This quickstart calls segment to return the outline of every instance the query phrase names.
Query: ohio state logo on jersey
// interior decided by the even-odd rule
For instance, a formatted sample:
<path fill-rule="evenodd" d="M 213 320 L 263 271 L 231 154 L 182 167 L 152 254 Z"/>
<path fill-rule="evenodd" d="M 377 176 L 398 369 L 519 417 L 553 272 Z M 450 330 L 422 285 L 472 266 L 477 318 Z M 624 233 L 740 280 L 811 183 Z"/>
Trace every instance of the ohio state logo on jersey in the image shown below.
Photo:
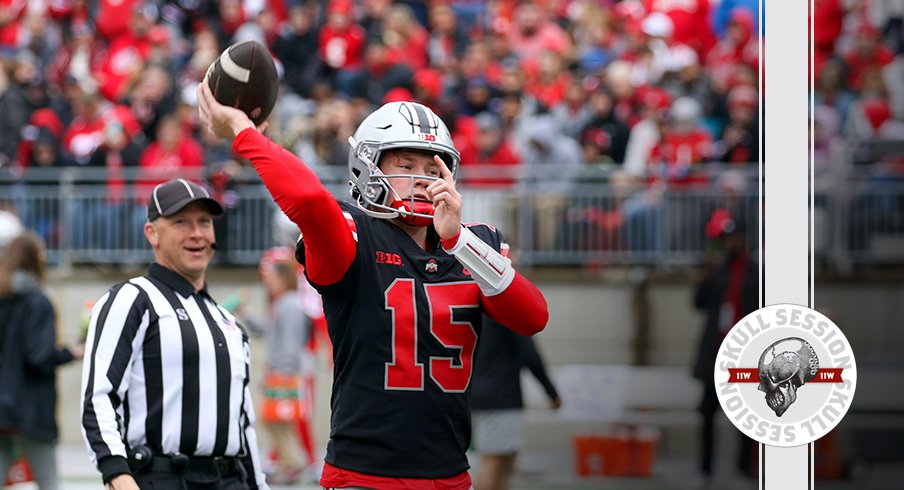
<path fill-rule="evenodd" d="M 436 261 L 437 260 L 431 259 L 426 263 L 425 268 L 426 272 L 433 273 L 435 273 L 438 269 L 438 265 Z"/>

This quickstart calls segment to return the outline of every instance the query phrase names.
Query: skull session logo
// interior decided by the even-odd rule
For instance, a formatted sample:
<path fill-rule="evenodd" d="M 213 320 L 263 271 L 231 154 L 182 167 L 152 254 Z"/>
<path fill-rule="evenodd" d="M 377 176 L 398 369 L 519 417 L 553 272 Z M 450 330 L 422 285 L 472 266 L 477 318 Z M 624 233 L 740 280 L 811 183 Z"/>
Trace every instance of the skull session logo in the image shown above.
<path fill-rule="evenodd" d="M 806 444 L 820 438 L 834 428 L 850 407 L 856 384 L 856 366 L 850 345 L 840 329 L 820 312 L 798 305 L 780 304 L 759 309 L 742 319 L 726 335 L 719 349 L 714 372 L 714 381 L 719 400 L 726 414 L 736 427 L 750 437 L 765 444 L 786 447 Z"/>

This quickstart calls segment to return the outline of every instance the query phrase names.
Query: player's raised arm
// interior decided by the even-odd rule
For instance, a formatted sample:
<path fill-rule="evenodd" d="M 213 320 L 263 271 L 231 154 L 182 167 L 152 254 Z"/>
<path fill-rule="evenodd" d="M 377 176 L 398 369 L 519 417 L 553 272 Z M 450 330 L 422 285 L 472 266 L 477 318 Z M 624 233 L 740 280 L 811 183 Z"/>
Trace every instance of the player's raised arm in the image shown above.
<path fill-rule="evenodd" d="M 251 161 L 275 201 L 283 211 L 301 230 L 304 242 L 307 274 L 312 282 L 322 285 L 331 285 L 339 281 L 348 269 L 354 259 L 356 251 L 355 242 L 340 208 L 334 197 L 322 184 L 315 173 L 293 154 L 273 142 L 257 129 L 247 115 L 240 110 L 222 105 L 215 99 L 206 83 L 200 83 L 198 95 L 201 123 L 219 138 L 233 141 L 233 150 Z"/>
<path fill-rule="evenodd" d="M 513 268 L 509 259 L 461 225 L 461 194 L 455 189 L 454 174 L 439 157 L 434 157 L 442 177 L 429 185 L 428 192 L 435 206 L 434 226 L 442 242 L 443 247 L 469 270 L 482 291 L 482 304 L 487 314 L 501 324 L 523 335 L 532 335 L 545 328 L 548 318 L 547 302 L 537 287 Z"/>

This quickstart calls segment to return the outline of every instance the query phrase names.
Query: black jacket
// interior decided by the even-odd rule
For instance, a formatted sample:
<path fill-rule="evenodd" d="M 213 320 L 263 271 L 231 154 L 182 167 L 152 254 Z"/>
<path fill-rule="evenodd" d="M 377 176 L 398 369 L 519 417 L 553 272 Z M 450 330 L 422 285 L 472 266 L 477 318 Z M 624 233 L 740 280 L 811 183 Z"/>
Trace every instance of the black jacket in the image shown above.
<path fill-rule="evenodd" d="M 725 261 L 708 277 L 698 283 L 694 298 L 694 304 L 697 309 L 704 311 L 706 317 L 693 372 L 695 378 L 706 381 L 712 381 L 717 354 L 720 342 L 719 337 L 719 320 L 720 312 L 728 284 L 730 268 L 728 261 Z M 741 299 L 743 306 L 742 317 L 758 309 L 759 296 L 758 291 L 758 270 L 757 261 L 748 258 L 744 272 L 745 276 L 742 285 Z"/>
<path fill-rule="evenodd" d="M 473 410 L 522 409 L 523 404 L 520 374 L 522 367 L 527 367 L 533 375 L 542 385 L 548 397 L 553 400 L 559 396 L 546 371 L 543 362 L 532 338 L 520 335 L 484 316 L 482 331 L 479 338 L 472 380 L 472 397 L 471 402 Z"/>
<path fill-rule="evenodd" d="M 0 299 L 0 384 L 0 430 L 18 433 L 38 440 L 53 441 L 59 436 L 56 421 L 56 367 L 74 360 L 70 350 L 58 348 L 56 344 L 55 315 L 51 302 L 31 276 L 18 273 L 14 276 L 12 294 Z"/>

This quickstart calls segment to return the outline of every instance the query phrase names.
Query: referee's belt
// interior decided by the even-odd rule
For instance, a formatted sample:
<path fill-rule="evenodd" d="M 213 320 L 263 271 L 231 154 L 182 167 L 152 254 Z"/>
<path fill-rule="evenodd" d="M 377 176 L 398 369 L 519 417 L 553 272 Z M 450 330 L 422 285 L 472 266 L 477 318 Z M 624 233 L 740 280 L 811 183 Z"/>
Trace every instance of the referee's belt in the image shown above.
<path fill-rule="evenodd" d="M 205 457 L 178 455 L 153 455 L 147 465 L 141 470 L 148 471 L 165 472 L 175 474 L 181 474 L 185 472 L 190 468 L 194 469 L 207 468 L 211 469 L 216 468 L 221 478 L 228 478 L 242 476 L 238 466 L 241 463 L 234 457 Z"/>

